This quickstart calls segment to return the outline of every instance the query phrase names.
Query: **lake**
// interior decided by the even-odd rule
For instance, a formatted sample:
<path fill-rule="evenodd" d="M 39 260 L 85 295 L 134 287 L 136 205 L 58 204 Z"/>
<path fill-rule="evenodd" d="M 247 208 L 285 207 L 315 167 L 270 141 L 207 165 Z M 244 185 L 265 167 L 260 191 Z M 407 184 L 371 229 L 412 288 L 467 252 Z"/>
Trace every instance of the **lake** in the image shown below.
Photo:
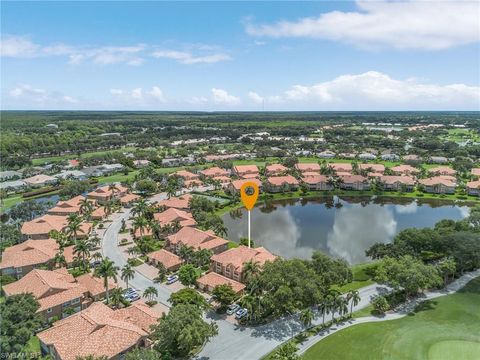
<path fill-rule="evenodd" d="M 283 201 L 273 201 L 257 205 L 252 211 L 252 238 L 257 246 L 264 246 L 272 252 L 286 258 L 310 258 L 314 250 L 319 250 L 334 257 L 341 257 L 351 264 L 361 263 L 369 260 L 365 255 L 365 250 L 377 242 L 390 243 L 398 232 L 409 227 L 433 227 L 438 220 L 446 219 L 459 220 L 469 216 L 469 207 L 439 200 L 423 200 L 377 197 L 354 197 L 350 198 L 333 196 L 314 199 L 295 199 Z M 224 215 L 223 219 L 228 231 L 228 239 L 238 242 L 241 237 L 247 237 L 247 215 L 245 209 L 238 209 L 232 213 Z"/>

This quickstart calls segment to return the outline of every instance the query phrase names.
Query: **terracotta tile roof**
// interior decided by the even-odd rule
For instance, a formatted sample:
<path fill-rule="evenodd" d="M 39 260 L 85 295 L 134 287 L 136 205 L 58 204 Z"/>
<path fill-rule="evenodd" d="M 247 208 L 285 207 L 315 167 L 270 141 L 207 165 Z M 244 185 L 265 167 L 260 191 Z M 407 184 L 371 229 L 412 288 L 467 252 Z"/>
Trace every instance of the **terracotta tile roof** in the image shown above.
<path fill-rule="evenodd" d="M 273 174 L 280 173 L 284 172 L 288 170 L 284 165 L 280 164 L 272 164 L 266 166 L 266 170 L 267 174 Z"/>
<path fill-rule="evenodd" d="M 182 264 L 183 262 L 182 258 L 170 252 L 163 249 L 156 251 L 147 254 L 148 258 L 149 258 L 158 262 L 160 262 L 168 269 L 169 269 L 173 268 Z"/>
<path fill-rule="evenodd" d="M 176 172 L 171 175 L 176 175 L 186 180 L 194 180 L 199 178 L 199 175 L 185 170 L 180 170 Z"/>
<path fill-rule="evenodd" d="M 36 312 L 40 312 L 52 307 L 59 305 L 71 300 L 82 297 L 87 291 L 87 289 L 75 281 L 74 277 L 64 269 L 59 269 L 54 271 L 34 269 L 16 282 L 6 285 L 3 288 L 7 296 L 24 293 L 32 293 L 39 303 L 41 307 Z"/>
<path fill-rule="evenodd" d="M 346 176 L 341 176 L 342 179 L 345 184 L 362 183 L 368 182 L 368 178 L 365 177 L 360 175 L 344 175 Z"/>
<path fill-rule="evenodd" d="M 69 200 L 63 201 L 59 201 L 54 208 L 49 209 L 48 212 L 49 214 L 62 213 L 79 213 L 80 211 L 80 207 L 81 201 L 86 198 L 80 195 L 73 198 Z"/>
<path fill-rule="evenodd" d="M 363 170 L 368 170 L 374 173 L 383 173 L 385 170 L 385 166 L 382 164 L 359 164 L 359 168 Z"/>
<path fill-rule="evenodd" d="M 109 185 L 102 186 L 87 194 L 89 197 L 102 198 L 107 198 L 111 196 L 113 192 L 114 196 L 118 195 L 120 193 L 126 193 L 128 192 L 128 188 L 118 184 L 115 185 L 116 190 L 111 190 L 109 189 Z"/>
<path fill-rule="evenodd" d="M 268 183 L 275 186 L 282 186 L 283 184 L 292 185 L 297 185 L 300 183 L 297 179 L 290 175 L 285 175 L 287 176 L 281 176 L 269 177 L 267 180 Z"/>
<path fill-rule="evenodd" d="M 105 356 L 111 358 L 136 345 L 140 340 L 148 335 L 147 331 L 143 328 L 156 322 L 159 317 L 158 313 L 152 314 L 152 310 L 136 304 L 130 310 L 124 309 L 114 311 L 102 303 L 96 302 L 86 309 L 57 322 L 50 328 L 37 334 L 42 343 L 54 346 L 57 353 L 62 360 L 74 360 L 78 357 L 90 355 L 97 357 Z"/>
<path fill-rule="evenodd" d="M 161 315 L 161 313 L 159 313 L 142 301 L 136 301 L 129 306 L 118 310 L 114 311 L 113 318 L 114 319 L 122 321 L 122 320 L 134 324 L 138 326 L 147 333 L 150 333 L 151 326 L 157 323 L 158 319 Z"/>
<path fill-rule="evenodd" d="M 213 178 L 213 179 L 219 181 L 224 184 L 225 183 L 229 183 L 231 179 L 227 176 L 216 176 L 214 177 Z"/>
<path fill-rule="evenodd" d="M 63 254 L 68 265 L 69 264 L 73 263 L 75 257 L 74 252 L 74 245 L 64 247 Z M 33 241 L 37 241 L 39 240 L 35 240 Z"/>
<path fill-rule="evenodd" d="M 24 179 L 23 180 L 23 181 L 30 185 L 39 185 L 43 184 L 47 182 L 56 182 L 57 180 L 56 178 L 48 175 L 40 174 Z"/>
<path fill-rule="evenodd" d="M 167 237 L 172 245 L 176 245 L 180 243 L 186 246 L 192 247 L 196 249 L 208 249 L 210 250 L 222 245 L 228 244 L 228 241 L 219 237 L 215 235 L 211 232 L 204 231 L 196 228 L 190 227 L 184 227 L 176 233 Z"/>
<path fill-rule="evenodd" d="M 420 171 L 420 170 L 410 165 L 408 165 L 402 164 L 404 165 L 399 165 L 391 168 L 392 171 L 398 173 L 410 174 L 411 173 L 413 174 L 421 172 Z"/>
<path fill-rule="evenodd" d="M 22 226 L 21 233 L 25 235 L 48 235 L 49 232 L 53 230 L 62 231 L 68 224 L 68 216 L 53 215 L 47 214 L 42 216 L 31 221 L 25 222 Z M 83 222 L 80 226 L 79 234 L 87 234 L 91 231 L 92 227 L 92 223 Z"/>
<path fill-rule="evenodd" d="M 84 287 L 89 293 L 93 297 L 104 293 L 105 289 L 103 279 L 98 277 L 93 276 L 93 274 L 88 273 L 78 276 L 75 280 Z M 113 281 L 109 279 L 109 287 L 108 285 L 109 290 L 117 287 L 117 284 Z"/>
<path fill-rule="evenodd" d="M 337 172 L 348 172 L 348 173 L 352 172 L 352 164 L 350 163 L 329 163 L 328 166 L 335 170 Z"/>
<path fill-rule="evenodd" d="M 51 239 L 45 240 L 29 240 L 9 247 L 5 249 L 2 255 L 2 260 L 0 264 L 0 269 L 3 269 L 11 267 L 18 268 L 26 266 L 37 265 L 46 263 L 54 258 L 59 249 L 59 247 L 55 240 Z"/>
<path fill-rule="evenodd" d="M 455 175 L 456 173 L 457 172 L 453 169 L 449 167 L 445 166 L 438 166 L 440 167 L 436 167 L 428 169 L 428 171 L 430 174 L 449 175 Z"/>
<path fill-rule="evenodd" d="M 320 174 L 320 172 L 312 172 L 306 171 L 308 172 L 302 172 L 302 177 L 306 177 L 319 176 Z"/>
<path fill-rule="evenodd" d="M 257 165 L 236 165 L 235 167 L 234 165 L 234 170 L 237 174 L 241 176 L 245 175 L 254 174 L 258 174 L 259 172 Z"/>
<path fill-rule="evenodd" d="M 327 183 L 328 179 L 328 177 L 324 175 L 319 175 L 317 174 L 313 176 L 304 176 L 302 180 L 306 183 L 309 184 Z M 305 172 L 304 175 L 306 174 Z"/>
<path fill-rule="evenodd" d="M 474 189 L 480 189 L 480 180 L 476 180 L 476 181 L 467 182 L 467 188 Z"/>
<path fill-rule="evenodd" d="M 202 183 L 203 182 L 198 179 L 194 179 L 196 180 L 185 180 L 183 184 L 184 186 L 184 187 L 188 188 L 198 186 L 200 186 Z"/>
<path fill-rule="evenodd" d="M 480 176 L 480 168 L 472 168 L 471 170 L 471 174 L 476 176 Z"/>
<path fill-rule="evenodd" d="M 105 208 L 103 207 L 97 207 L 91 214 L 91 216 L 96 219 L 98 218 L 102 218 L 106 216 Z"/>
<path fill-rule="evenodd" d="M 299 163 L 295 165 L 295 168 L 299 170 L 301 172 L 315 172 L 320 171 L 320 165 L 317 163 Z"/>
<path fill-rule="evenodd" d="M 232 279 L 226 277 L 214 272 L 209 272 L 198 279 L 197 282 L 200 286 L 205 287 L 209 287 L 214 288 L 219 285 L 230 284 L 233 290 L 237 293 L 241 292 L 245 287 L 245 285 Z"/>
<path fill-rule="evenodd" d="M 189 202 L 192 197 L 190 194 L 186 194 L 179 197 L 172 197 L 169 199 L 161 200 L 158 204 L 158 206 L 166 206 L 167 208 L 188 209 L 189 209 Z"/>
<path fill-rule="evenodd" d="M 438 176 L 437 177 L 433 177 L 419 180 L 419 183 L 425 186 L 432 186 L 439 185 L 443 185 L 447 187 L 456 187 L 456 185 L 455 183 L 451 181 Z"/>
<path fill-rule="evenodd" d="M 415 184 L 415 180 L 411 177 L 407 176 L 381 176 L 379 179 L 381 182 L 387 184 L 392 185 L 398 182 L 402 184 L 409 185 L 413 185 Z"/>
<path fill-rule="evenodd" d="M 122 204 L 123 205 L 128 204 L 132 202 L 138 201 L 140 198 L 140 196 L 134 194 L 128 193 L 127 194 L 123 196 L 119 199 Z"/>
<path fill-rule="evenodd" d="M 154 219 L 162 226 L 164 226 L 178 220 L 181 226 L 192 226 L 196 225 L 196 221 L 193 218 L 191 214 L 181 210 L 173 208 L 170 208 L 165 211 L 160 213 L 154 213 Z"/>
<path fill-rule="evenodd" d="M 249 182 L 253 182 L 257 184 L 257 186 L 261 187 L 262 186 L 262 182 L 258 179 L 254 178 L 251 178 L 247 179 L 241 179 L 232 181 L 231 183 L 236 190 L 240 190 L 244 183 Z"/>
<path fill-rule="evenodd" d="M 219 263 L 223 266 L 232 265 L 237 271 L 242 271 L 243 265 L 247 262 L 251 261 L 258 262 L 261 267 L 266 261 L 274 261 L 277 257 L 269 252 L 269 251 L 262 247 L 254 248 L 249 248 L 245 246 L 239 246 L 239 247 L 230 249 L 226 251 L 219 254 L 216 254 L 211 257 L 211 260 Z"/>
<path fill-rule="evenodd" d="M 200 173 L 206 177 L 210 177 L 227 176 L 229 175 L 229 172 L 227 170 L 217 167 L 213 167 L 200 171 Z"/>

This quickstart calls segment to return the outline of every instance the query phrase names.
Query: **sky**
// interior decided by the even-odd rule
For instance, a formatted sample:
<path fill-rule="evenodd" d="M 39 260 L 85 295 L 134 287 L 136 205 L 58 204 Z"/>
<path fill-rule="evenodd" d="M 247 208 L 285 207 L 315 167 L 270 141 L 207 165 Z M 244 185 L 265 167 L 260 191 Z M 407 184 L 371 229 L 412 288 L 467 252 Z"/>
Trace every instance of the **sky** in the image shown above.
<path fill-rule="evenodd" d="M 1 110 L 160 110 L 240 111 L 465 110 L 480 111 L 480 1 L 449 1 L 363 0 L 359 1 L 273 2 L 58 2 L 20 2 L 2 1 L 1 18 Z"/>

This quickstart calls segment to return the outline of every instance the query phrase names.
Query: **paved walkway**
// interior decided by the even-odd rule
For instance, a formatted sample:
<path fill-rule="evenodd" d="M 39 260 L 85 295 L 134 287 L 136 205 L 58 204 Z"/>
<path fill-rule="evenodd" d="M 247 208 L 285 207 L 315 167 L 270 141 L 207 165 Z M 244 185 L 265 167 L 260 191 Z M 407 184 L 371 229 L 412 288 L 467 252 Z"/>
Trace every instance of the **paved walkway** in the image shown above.
<path fill-rule="evenodd" d="M 381 317 L 369 316 L 350 320 L 334 326 L 321 332 L 316 335 L 309 338 L 299 346 L 298 354 L 302 354 L 314 345 L 323 339 L 339 331 L 354 325 L 371 322 L 378 322 L 382 321 L 395 320 L 403 317 L 410 313 L 422 302 L 442 296 L 455 293 L 466 285 L 467 283 L 475 278 L 480 276 L 480 269 L 466 274 L 452 282 L 443 289 L 436 291 L 429 291 L 413 300 L 406 303 L 401 306 L 394 311 L 386 313 L 385 316 Z"/>
<path fill-rule="evenodd" d="M 252 360 L 259 359 L 270 352 L 281 344 L 305 329 L 303 324 L 298 320 L 298 314 L 276 320 L 268 324 L 256 327 L 244 327 L 226 320 L 224 316 L 209 311 L 205 316 L 208 321 L 215 321 L 218 327 L 218 335 L 211 339 L 196 357 L 197 360 Z M 127 209 L 124 213 L 116 214 L 104 234 L 102 245 L 102 253 L 113 261 L 121 268 L 126 264 L 126 260 L 117 244 L 117 235 L 121 227 L 121 219 L 128 219 L 131 211 Z M 173 290 L 164 285 L 156 284 L 146 276 L 136 270 L 135 278 L 130 281 L 131 286 L 142 291 L 153 285 L 159 293 L 157 300 L 169 308 L 168 300 Z M 353 309 L 355 311 L 360 310 L 368 306 L 372 298 L 389 291 L 387 287 L 375 284 L 359 289 L 360 301 Z M 312 325 L 320 325 L 321 317 L 317 316 Z M 155 196 L 156 201 L 163 199 L 165 195 L 160 194 Z M 331 320 L 331 314 L 325 317 L 326 322 Z M 318 340 L 312 338 L 312 345 Z M 464 276 L 464 284 L 469 280 Z M 444 292 L 439 292 L 439 296 L 444 295 Z"/>

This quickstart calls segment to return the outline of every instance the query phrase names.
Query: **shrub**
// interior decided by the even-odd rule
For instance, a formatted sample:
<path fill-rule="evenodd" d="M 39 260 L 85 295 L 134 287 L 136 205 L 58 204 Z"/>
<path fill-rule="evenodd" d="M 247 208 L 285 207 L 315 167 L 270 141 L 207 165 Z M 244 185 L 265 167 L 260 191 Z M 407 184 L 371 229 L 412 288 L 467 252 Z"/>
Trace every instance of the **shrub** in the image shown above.
<path fill-rule="evenodd" d="M 390 305 L 385 297 L 380 295 L 380 296 L 375 297 L 372 302 L 372 304 L 374 308 L 375 311 L 381 314 L 382 314 L 389 310 L 390 309 Z"/>

